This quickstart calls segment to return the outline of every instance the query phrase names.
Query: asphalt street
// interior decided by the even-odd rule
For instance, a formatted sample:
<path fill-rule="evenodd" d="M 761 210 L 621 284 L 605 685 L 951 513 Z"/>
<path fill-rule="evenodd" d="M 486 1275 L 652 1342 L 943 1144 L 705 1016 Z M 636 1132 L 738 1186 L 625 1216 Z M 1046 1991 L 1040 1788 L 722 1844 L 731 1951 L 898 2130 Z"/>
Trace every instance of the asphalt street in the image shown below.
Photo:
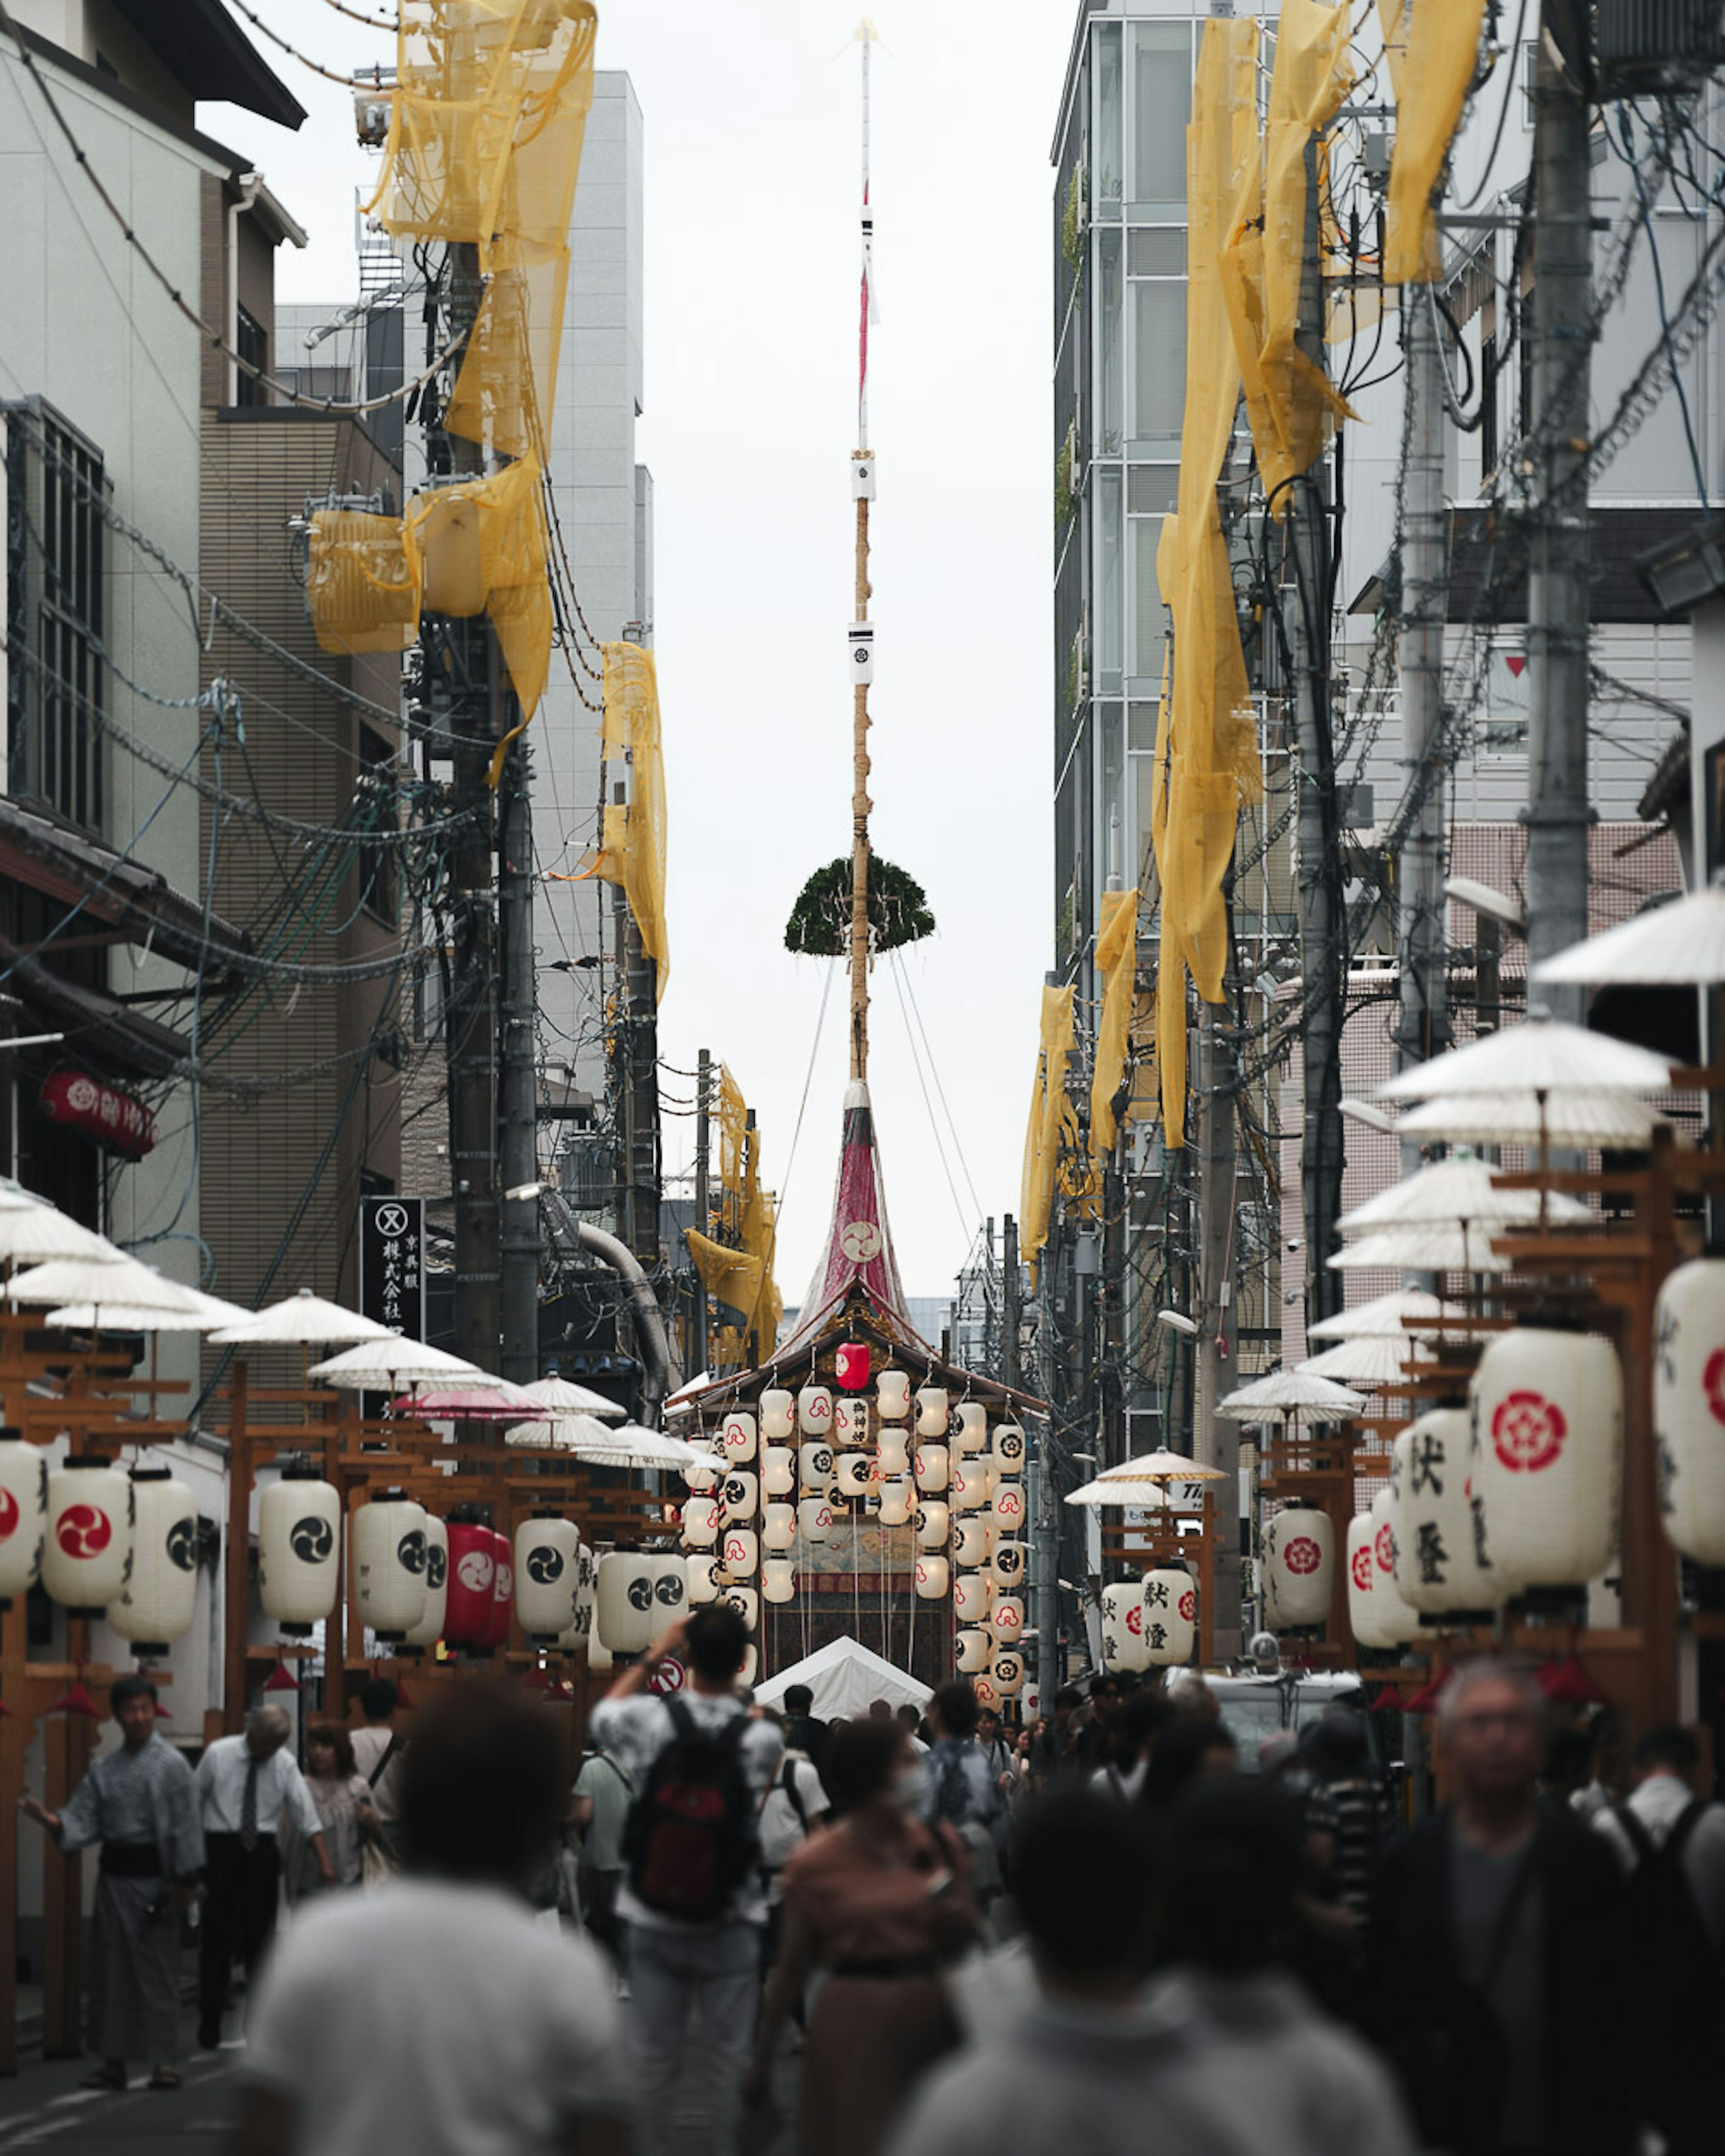
<path fill-rule="evenodd" d="M 191 2019 L 188 2015 L 182 2089 L 175 2092 L 153 2092 L 146 2087 L 146 2069 L 134 2066 L 131 2085 L 124 2094 L 83 2091 L 78 2083 L 98 2062 L 92 2058 L 43 2061 L 31 2053 L 23 2053 L 17 2076 L 0 2080 L 0 2156 L 26 2150 L 125 2152 L 129 2156 L 167 2156 L 172 2151 L 221 2150 L 231 2124 L 237 2096 L 234 2049 L 208 2055 L 190 2049 Z"/>

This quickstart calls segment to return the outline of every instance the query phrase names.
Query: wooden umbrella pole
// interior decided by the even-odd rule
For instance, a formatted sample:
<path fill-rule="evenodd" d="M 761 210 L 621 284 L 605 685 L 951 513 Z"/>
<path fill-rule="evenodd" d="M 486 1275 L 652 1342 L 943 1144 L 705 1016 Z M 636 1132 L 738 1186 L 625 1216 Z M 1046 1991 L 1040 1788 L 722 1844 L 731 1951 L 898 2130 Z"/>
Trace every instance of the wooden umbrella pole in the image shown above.
<path fill-rule="evenodd" d="M 850 949 L 850 1076 L 853 1081 L 866 1081 L 868 1038 L 868 929 L 870 774 L 868 689 L 860 682 L 854 689 L 854 764 L 852 875 Z M 869 542 L 869 503 L 865 499 L 856 501 L 855 599 L 857 622 L 866 622 L 870 588 L 868 573 Z"/>

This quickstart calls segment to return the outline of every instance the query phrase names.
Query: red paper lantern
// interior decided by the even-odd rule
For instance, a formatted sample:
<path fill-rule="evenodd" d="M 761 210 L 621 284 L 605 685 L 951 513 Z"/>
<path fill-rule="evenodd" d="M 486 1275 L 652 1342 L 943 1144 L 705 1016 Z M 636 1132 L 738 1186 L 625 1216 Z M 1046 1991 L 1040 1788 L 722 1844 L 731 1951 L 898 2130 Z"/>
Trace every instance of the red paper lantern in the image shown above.
<path fill-rule="evenodd" d="M 493 1620 L 495 1599 L 495 1540 L 489 1526 L 458 1512 L 448 1521 L 449 1555 L 444 1637 L 450 1647 L 477 1649 L 487 1645 Z"/>
<path fill-rule="evenodd" d="M 512 1547 L 507 1536 L 492 1530 L 494 1563 L 494 1602 L 484 1645 L 492 1650 L 506 1645 L 510 1638 L 513 1605 L 514 1575 Z"/>
<path fill-rule="evenodd" d="M 845 1342 L 837 1348 L 835 1358 L 835 1376 L 841 1389 L 850 1392 L 860 1392 L 870 1383 L 871 1359 L 870 1346 L 863 1342 Z"/>

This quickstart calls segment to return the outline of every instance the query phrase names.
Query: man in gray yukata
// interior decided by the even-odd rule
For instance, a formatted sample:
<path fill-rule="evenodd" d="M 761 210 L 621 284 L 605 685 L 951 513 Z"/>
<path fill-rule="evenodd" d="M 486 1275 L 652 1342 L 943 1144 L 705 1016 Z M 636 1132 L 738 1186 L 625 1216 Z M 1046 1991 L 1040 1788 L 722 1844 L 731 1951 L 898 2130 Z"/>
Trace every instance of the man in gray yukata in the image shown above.
<path fill-rule="evenodd" d="M 180 1955 L 182 1913 L 206 1856 L 191 1768 L 157 1731 L 157 1690 L 146 1677 L 131 1674 L 116 1681 L 110 1703 L 124 1738 L 121 1747 L 95 1759 L 80 1786 L 57 1815 L 27 1796 L 20 1808 L 46 1827 L 64 1854 L 101 1843 L 91 1939 L 89 1990 L 89 2037 L 103 2064 L 84 2082 L 87 2088 L 123 2090 L 127 2060 L 142 2060 L 151 2066 L 151 2088 L 177 2088 L 181 2055 Z"/>

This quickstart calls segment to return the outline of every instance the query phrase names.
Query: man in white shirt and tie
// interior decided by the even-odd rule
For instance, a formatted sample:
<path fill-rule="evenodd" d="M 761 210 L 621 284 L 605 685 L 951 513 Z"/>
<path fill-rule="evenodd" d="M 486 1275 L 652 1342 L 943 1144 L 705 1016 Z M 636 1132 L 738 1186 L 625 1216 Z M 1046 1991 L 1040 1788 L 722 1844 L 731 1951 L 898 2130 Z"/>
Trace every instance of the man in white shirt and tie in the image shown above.
<path fill-rule="evenodd" d="M 218 1738 L 205 1751 L 194 1775 L 206 1845 L 208 1899 L 204 1910 L 200 1953 L 198 2043 L 205 2050 L 218 2047 L 232 1961 L 241 1958 L 250 1989 L 275 1933 L 280 1887 L 278 1830 L 285 1810 L 309 1843 L 326 1887 L 336 1883 L 315 1802 L 294 1759 L 283 1749 L 291 1727 L 287 1716 L 279 1708 L 265 1706 L 253 1714 L 244 1735 Z"/>

